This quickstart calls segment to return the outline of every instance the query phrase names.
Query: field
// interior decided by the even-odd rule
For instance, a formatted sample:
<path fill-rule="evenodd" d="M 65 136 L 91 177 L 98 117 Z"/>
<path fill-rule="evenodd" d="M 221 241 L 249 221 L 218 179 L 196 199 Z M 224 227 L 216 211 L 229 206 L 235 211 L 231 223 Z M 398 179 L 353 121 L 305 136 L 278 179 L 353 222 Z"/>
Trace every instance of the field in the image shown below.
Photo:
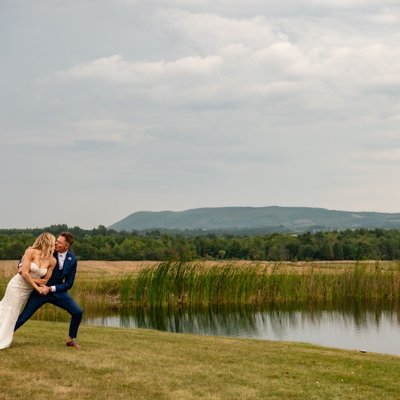
<path fill-rule="evenodd" d="M 38 321 L 30 321 L 16 333 L 12 347 L 0 352 L 0 399 L 26 399 L 45 400 L 54 398 L 61 400 L 74 398 L 82 400 L 169 399 L 245 400 L 262 399 L 338 399 L 342 400 L 375 399 L 398 399 L 400 391 L 400 357 L 333 349 L 303 344 L 175 334 L 146 330 L 81 326 L 79 341 L 82 346 L 79 350 L 67 348 L 63 341 L 68 328 L 67 323 Z"/>
<path fill-rule="evenodd" d="M 105 276 L 129 273 L 135 273 L 141 269 L 141 268 L 158 264 L 160 262 L 146 261 L 78 261 L 78 274 L 81 278 L 90 277 Z M 11 277 L 16 272 L 17 260 L 0 260 L 0 276 Z"/>
<path fill-rule="evenodd" d="M 220 260 L 206 261 L 200 260 L 189 263 L 194 264 L 207 268 L 228 265 L 235 266 L 254 267 L 262 269 L 267 268 L 272 271 L 277 269 L 288 272 L 297 273 L 301 273 L 311 268 L 317 272 L 342 272 L 351 269 L 356 265 L 356 261 L 325 261 L 303 262 L 278 262 L 258 261 L 236 260 Z M 78 261 L 78 273 L 79 277 L 84 278 L 107 276 L 114 276 L 120 274 L 125 274 L 136 273 L 145 267 L 160 265 L 160 261 Z M 7 277 L 11 277 L 16 271 L 17 260 L 0 260 L 0 276 Z M 379 261 L 378 264 L 384 270 L 393 270 L 399 268 L 399 262 L 391 261 Z M 362 261 L 361 264 L 365 265 L 372 269 L 377 265 L 377 261 Z"/>
<path fill-rule="evenodd" d="M 84 307 L 95 308 L 113 306 L 147 306 L 202 307 L 212 305 L 256 305 L 297 303 L 327 306 L 344 304 L 344 302 L 354 302 L 375 304 L 382 303 L 398 305 L 400 301 L 400 268 L 398 262 L 345 262 L 279 263 L 236 261 L 159 262 L 127 262 L 83 261 L 79 263 L 76 283 L 70 292 Z M 8 280 L 16 271 L 16 261 L 1 261 L 0 266 L 0 296 L 4 289 Z"/>
<path fill-rule="evenodd" d="M 55 312 L 44 307 L 38 317 L 45 320 L 32 320 L 16 332 L 12 348 L 0 351 L 0 400 L 32 398 L 36 400 L 55 398 L 59 400 L 77 398 L 84 400 L 95 399 L 205 399 L 215 400 L 252 399 L 398 399 L 400 391 L 400 357 L 326 348 L 305 344 L 175 334 L 148 330 L 81 326 L 78 340 L 82 347 L 78 350 L 66 348 L 64 342 L 68 327 L 65 322 L 46 322 L 46 312 Z M 341 284 L 347 285 L 340 294 L 346 293 L 351 288 L 367 294 L 386 294 L 385 290 L 400 282 L 398 263 L 367 262 L 361 263 L 256 263 L 241 261 L 180 264 L 145 262 L 113 262 L 81 261 L 79 265 L 78 273 L 73 295 L 85 309 L 112 303 L 116 305 L 135 296 L 138 283 L 147 284 L 140 289 L 145 298 L 151 297 L 157 302 L 181 301 L 186 296 L 202 297 L 206 292 L 219 300 L 230 301 L 237 288 L 246 287 L 249 277 L 268 276 L 266 293 L 284 301 L 293 296 L 327 294 L 332 286 L 337 290 Z M 16 261 L 0 261 L 0 283 L 4 288 L 9 278 L 15 273 Z M 254 288 L 250 287 L 240 294 L 242 299 L 252 298 Z M 214 294 L 212 287 L 219 288 Z M 151 288 L 160 288 L 153 293 Z"/>

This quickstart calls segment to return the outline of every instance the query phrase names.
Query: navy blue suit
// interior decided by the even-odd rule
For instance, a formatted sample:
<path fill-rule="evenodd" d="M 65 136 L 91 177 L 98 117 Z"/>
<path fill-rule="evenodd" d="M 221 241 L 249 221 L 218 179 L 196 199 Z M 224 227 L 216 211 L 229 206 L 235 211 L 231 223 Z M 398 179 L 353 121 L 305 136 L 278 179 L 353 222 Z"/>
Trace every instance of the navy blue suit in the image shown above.
<path fill-rule="evenodd" d="M 54 253 L 57 262 L 52 274 L 46 285 L 49 286 L 55 286 L 56 290 L 55 292 L 50 292 L 45 296 L 40 294 L 35 290 L 33 290 L 27 302 L 16 323 L 15 330 L 16 330 L 21 326 L 43 305 L 47 303 L 53 304 L 67 311 L 71 316 L 71 321 L 69 331 L 69 336 L 76 339 L 78 330 L 82 317 L 82 310 L 67 292 L 73 285 L 75 278 L 77 266 L 77 259 L 74 254 L 68 251 L 64 261 L 62 270 L 60 270 L 58 261 L 57 252 Z"/>

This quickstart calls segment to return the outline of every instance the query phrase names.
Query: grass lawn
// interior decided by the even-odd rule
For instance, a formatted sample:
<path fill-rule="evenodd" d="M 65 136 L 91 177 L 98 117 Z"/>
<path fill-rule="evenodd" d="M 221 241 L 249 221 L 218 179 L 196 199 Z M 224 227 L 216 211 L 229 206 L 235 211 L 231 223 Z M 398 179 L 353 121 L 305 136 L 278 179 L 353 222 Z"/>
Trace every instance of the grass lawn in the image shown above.
<path fill-rule="evenodd" d="M 311 345 L 241 339 L 211 337 L 166 333 L 155 331 L 82 326 L 79 335 L 79 342 L 83 346 L 79 350 L 67 348 L 64 343 L 68 327 L 67 323 L 54 322 L 30 321 L 15 334 L 12 348 L 0 351 L 0 399 L 30 399 L 34 400 L 95 399 L 276 399 L 400 399 L 400 357 L 325 348 Z"/>

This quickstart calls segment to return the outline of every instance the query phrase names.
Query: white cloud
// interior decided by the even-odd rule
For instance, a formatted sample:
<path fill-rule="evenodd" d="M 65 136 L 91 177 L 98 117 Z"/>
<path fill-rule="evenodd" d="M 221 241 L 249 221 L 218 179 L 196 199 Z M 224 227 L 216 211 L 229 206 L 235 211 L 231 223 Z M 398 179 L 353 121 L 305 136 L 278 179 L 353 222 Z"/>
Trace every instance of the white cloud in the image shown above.
<path fill-rule="evenodd" d="M 367 14 L 366 19 L 374 23 L 386 25 L 390 25 L 397 24 L 400 22 L 400 12 L 398 11 L 396 12 L 386 8 L 383 8 L 382 11 L 374 14 L 368 15 Z"/>
<path fill-rule="evenodd" d="M 93 119 L 91 120 L 85 120 L 73 121 L 68 124 L 66 128 L 68 132 L 68 137 L 70 141 L 76 141 L 80 142 L 84 141 L 101 142 L 110 144 L 111 143 L 124 145 L 125 144 L 137 144 L 149 142 L 150 138 L 146 127 L 122 122 L 118 120 L 104 119 Z"/>
<path fill-rule="evenodd" d="M 400 160 L 400 145 L 399 147 L 390 149 L 381 149 L 373 151 L 370 152 L 369 157 L 371 159 L 378 162 L 386 164 L 394 164 L 398 167 Z"/>
<path fill-rule="evenodd" d="M 326 0 L 322 1 L 318 0 L 305 0 L 305 2 L 312 6 L 324 8 L 334 8 L 355 9 L 359 12 L 364 9 L 379 8 L 386 6 L 395 5 L 397 4 L 396 0 Z"/>
<path fill-rule="evenodd" d="M 216 1 L 210 0 L 148 0 L 144 3 L 151 7 L 162 7 L 171 9 L 175 8 L 187 10 L 194 12 L 202 12 L 207 11 L 230 15 L 233 13 L 240 15 L 258 14 L 266 14 L 271 13 L 276 16 L 276 13 L 290 15 L 298 15 L 299 11 L 305 13 L 311 13 L 321 9 L 326 10 L 355 10 L 359 13 L 364 10 L 379 9 L 383 7 L 398 7 L 398 0 L 297 0 L 286 0 L 278 2 L 275 0 L 248 0 L 245 2 L 241 1 L 223 0 Z M 136 8 L 143 4 L 143 1 L 137 0 L 119 0 L 122 4 Z"/>
<path fill-rule="evenodd" d="M 277 41 L 283 41 L 287 40 L 286 33 L 282 31 L 269 19 L 263 16 L 255 16 L 247 18 L 240 18 L 228 17 L 210 13 L 196 13 L 179 10 L 165 10 L 159 13 L 159 19 L 161 23 L 168 23 L 169 29 L 178 34 L 188 46 L 193 46 L 202 54 L 217 50 L 232 45 L 239 44 L 253 48 L 259 48 L 272 44 Z"/>
<path fill-rule="evenodd" d="M 75 4 L 39 0 L 22 8 L 11 1 L 0 30 L 3 51 L 0 60 L 3 77 L 0 113 L 0 160 L 3 168 L 13 167 L 1 182 L 5 192 L 17 193 L 24 181 L 34 182 L 34 170 L 57 165 L 58 155 L 52 150 L 62 148 L 67 152 L 71 165 L 63 175 L 83 211 L 95 203 L 99 212 L 85 220 L 85 212 L 69 210 L 62 222 L 91 226 L 117 219 L 109 206 L 117 192 L 121 203 L 117 217 L 143 208 L 180 209 L 208 205 L 304 205 L 348 209 L 394 210 L 400 199 L 400 192 L 366 196 L 371 187 L 379 187 L 384 191 L 393 186 L 397 173 L 399 140 L 400 32 L 397 28 L 400 4 L 393 0 L 319 0 L 250 0 L 246 1 L 176 0 L 87 1 Z M 30 212 L 22 222 L 40 226 L 41 218 Z M 23 165 L 13 163 L 14 154 L 23 157 Z M 12 225 L 9 212 L 0 218 Z M 58 177 L 55 171 L 46 184 Z M 2 207 L 12 209 L 13 203 L 9 202 Z M 63 201 L 56 193 L 54 201 Z"/>
<path fill-rule="evenodd" d="M 152 62 L 129 60 L 119 55 L 102 58 L 78 65 L 58 73 L 61 79 L 95 81 L 100 84 L 115 85 L 115 90 L 121 90 L 136 98 L 142 97 L 157 103 L 184 107 L 209 102 L 210 107 L 215 107 L 218 103 L 225 104 L 227 100 L 233 104 L 264 103 L 265 99 L 291 95 L 302 97 L 302 107 L 313 107 L 329 109 L 342 106 L 345 100 L 356 101 L 356 97 L 360 97 L 359 104 L 363 103 L 365 107 L 373 107 L 373 102 L 365 103 L 363 96 L 390 96 L 388 88 L 399 86 L 400 46 L 376 43 L 357 46 L 351 45 L 351 39 L 346 46 L 325 46 L 320 45 L 311 48 L 297 39 L 297 43 L 279 41 L 263 47 L 249 47 L 247 43 L 234 43 L 221 48 L 215 53 L 204 56 L 188 57 L 179 58 L 171 61 L 161 60 Z"/>
<path fill-rule="evenodd" d="M 215 71 L 218 66 L 219 61 L 217 57 L 185 57 L 172 62 L 168 62 L 163 60 L 155 62 L 130 62 L 120 55 L 114 55 L 109 57 L 104 57 L 87 63 L 81 64 L 65 71 L 60 71 L 57 75 L 62 78 L 83 79 L 95 79 L 107 81 L 119 84 L 125 84 L 146 85 L 150 82 L 155 82 L 166 81 L 172 79 L 177 79 L 182 75 L 194 78 L 207 76 Z"/>

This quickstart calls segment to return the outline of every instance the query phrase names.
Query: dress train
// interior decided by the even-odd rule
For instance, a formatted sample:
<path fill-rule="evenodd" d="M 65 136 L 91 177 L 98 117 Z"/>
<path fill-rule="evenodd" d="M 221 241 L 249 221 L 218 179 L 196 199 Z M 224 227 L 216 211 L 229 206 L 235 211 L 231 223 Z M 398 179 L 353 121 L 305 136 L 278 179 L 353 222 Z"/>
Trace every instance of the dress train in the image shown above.
<path fill-rule="evenodd" d="M 13 337 L 15 324 L 22 309 L 33 289 L 31 285 L 18 273 L 9 281 L 3 298 L 0 302 L 0 350 L 8 347 L 11 345 Z M 30 268 L 30 274 L 35 280 L 46 275 L 47 270 L 32 262 Z"/>

